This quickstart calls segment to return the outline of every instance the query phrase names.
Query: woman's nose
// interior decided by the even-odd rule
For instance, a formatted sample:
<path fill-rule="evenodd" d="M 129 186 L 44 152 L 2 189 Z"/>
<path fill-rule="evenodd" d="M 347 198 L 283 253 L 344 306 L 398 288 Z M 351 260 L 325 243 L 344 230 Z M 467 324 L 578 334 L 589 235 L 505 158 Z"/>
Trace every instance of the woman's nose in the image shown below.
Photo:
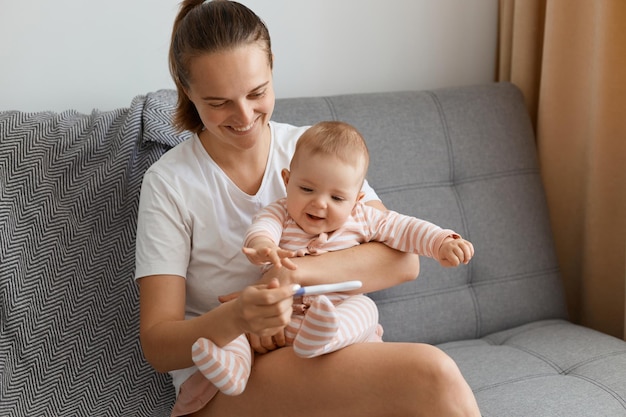
<path fill-rule="evenodd" d="M 244 101 L 245 102 L 238 102 L 235 111 L 235 116 L 238 121 L 243 125 L 247 125 L 252 122 L 254 113 L 254 111 L 251 104 Z"/>

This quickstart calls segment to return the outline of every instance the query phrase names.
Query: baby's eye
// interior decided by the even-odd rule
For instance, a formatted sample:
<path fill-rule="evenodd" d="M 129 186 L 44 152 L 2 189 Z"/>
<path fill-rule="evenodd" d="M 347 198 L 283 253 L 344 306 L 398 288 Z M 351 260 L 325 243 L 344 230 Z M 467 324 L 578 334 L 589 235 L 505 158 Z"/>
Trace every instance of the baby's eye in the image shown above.
<path fill-rule="evenodd" d="M 332 196 L 332 199 L 335 201 L 341 202 L 345 200 L 343 197 L 337 196 Z"/>
<path fill-rule="evenodd" d="M 301 186 L 300 188 L 303 192 L 308 193 L 312 192 L 313 190 L 310 188 Z"/>

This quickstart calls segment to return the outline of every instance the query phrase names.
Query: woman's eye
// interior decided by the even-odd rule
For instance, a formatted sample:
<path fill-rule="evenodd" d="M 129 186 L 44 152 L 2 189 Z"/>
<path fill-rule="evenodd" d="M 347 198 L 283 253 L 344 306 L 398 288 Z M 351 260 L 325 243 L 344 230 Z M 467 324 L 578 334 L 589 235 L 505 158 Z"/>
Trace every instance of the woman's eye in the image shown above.
<path fill-rule="evenodd" d="M 213 108 L 220 108 L 224 106 L 225 104 L 225 102 L 221 102 L 217 103 L 209 103 L 209 106 Z"/>

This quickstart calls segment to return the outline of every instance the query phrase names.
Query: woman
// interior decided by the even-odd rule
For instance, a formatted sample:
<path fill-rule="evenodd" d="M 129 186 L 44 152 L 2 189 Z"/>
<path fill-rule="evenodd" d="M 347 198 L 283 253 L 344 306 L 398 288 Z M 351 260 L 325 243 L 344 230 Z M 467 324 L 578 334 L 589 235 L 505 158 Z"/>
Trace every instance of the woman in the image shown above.
<path fill-rule="evenodd" d="M 480 416 L 472 392 L 451 359 L 435 347 L 419 344 L 371 343 L 353 345 L 335 353 L 312 359 L 298 358 L 290 347 L 284 347 L 284 329 L 292 313 L 293 284 L 310 285 L 333 281 L 337 276 L 362 279 L 366 293 L 384 288 L 415 278 L 419 265 L 416 256 L 403 254 L 373 242 L 319 257 L 296 258 L 297 270 L 280 269 L 268 272 L 259 282 L 258 268 L 249 263 L 240 249 L 245 230 L 257 210 L 285 194 L 280 170 L 287 166 L 303 128 L 269 122 L 274 108 L 271 41 L 265 25 L 252 11 L 237 2 L 185 0 L 175 21 L 170 52 L 170 68 L 178 90 L 179 99 L 175 119 L 176 126 L 196 133 L 193 137 L 170 151 L 149 169 L 144 178 L 138 220 L 136 277 L 140 291 L 140 337 L 146 358 L 157 371 L 170 372 L 177 390 L 177 400 L 172 415 L 229 416 Z M 223 346 L 245 332 L 257 354 L 252 375 L 244 392 L 235 398 L 220 393 L 192 366 L 191 346 L 201 336 Z M 370 205 L 384 209 L 369 186 L 364 188 Z M 238 291 L 238 297 L 217 297 Z"/>

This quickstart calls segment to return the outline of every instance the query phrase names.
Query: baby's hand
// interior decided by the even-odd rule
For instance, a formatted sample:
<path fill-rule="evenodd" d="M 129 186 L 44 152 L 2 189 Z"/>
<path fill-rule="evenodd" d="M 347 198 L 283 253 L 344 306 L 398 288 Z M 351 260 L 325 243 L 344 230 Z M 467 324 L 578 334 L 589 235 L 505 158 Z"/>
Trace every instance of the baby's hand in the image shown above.
<path fill-rule="evenodd" d="M 278 268 L 284 266 L 289 269 L 294 270 L 296 269 L 296 264 L 292 262 L 289 258 L 294 257 L 295 253 L 292 251 L 286 250 L 276 246 L 270 247 L 265 246 L 254 248 L 244 247 L 243 252 L 251 262 L 256 265 L 269 264 L 269 263 L 273 264 Z"/>
<path fill-rule="evenodd" d="M 439 253 L 440 264 L 445 267 L 456 267 L 462 263 L 465 264 L 469 263 L 474 254 L 474 249 L 472 243 L 461 238 L 453 239 L 455 238 L 446 238 L 440 248 Z"/>

